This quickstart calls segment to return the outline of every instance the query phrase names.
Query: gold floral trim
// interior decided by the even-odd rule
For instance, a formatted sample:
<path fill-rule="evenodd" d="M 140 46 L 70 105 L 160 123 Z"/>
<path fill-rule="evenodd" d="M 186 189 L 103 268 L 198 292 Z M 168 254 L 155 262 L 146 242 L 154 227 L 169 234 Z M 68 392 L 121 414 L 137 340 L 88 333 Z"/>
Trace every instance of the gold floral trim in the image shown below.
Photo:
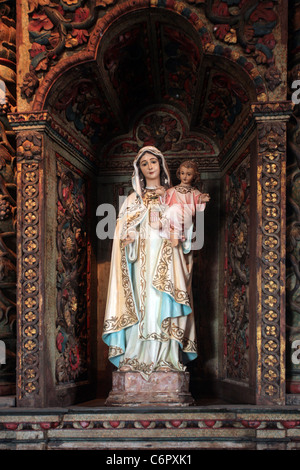
<path fill-rule="evenodd" d="M 148 379 L 152 373 L 160 368 L 166 368 L 175 371 L 185 371 L 186 367 L 178 361 L 176 365 L 174 365 L 170 362 L 162 360 L 160 361 L 154 366 L 154 363 L 152 362 L 148 364 L 144 362 L 139 362 L 137 358 L 132 359 L 128 358 L 120 362 L 119 368 L 126 366 L 128 366 L 132 372 L 139 372 L 143 375 Z"/>
<path fill-rule="evenodd" d="M 139 362 L 137 358 L 127 358 L 120 362 L 119 368 L 123 367 L 124 366 L 129 366 L 132 371 L 137 371 L 141 372 L 146 375 L 150 375 L 153 372 L 154 366 L 153 362 L 149 364 L 147 364 L 144 362 Z"/>
<path fill-rule="evenodd" d="M 184 336 L 185 331 L 181 328 L 174 322 L 173 323 L 171 317 L 167 318 L 163 321 L 161 326 L 162 330 L 166 332 L 166 333 L 170 339 L 174 339 L 182 344 L 182 348 L 184 352 L 188 352 L 197 353 L 197 341 L 193 341 L 188 338 Z"/>
<path fill-rule="evenodd" d="M 140 312 L 140 316 L 139 327 L 140 337 L 144 339 L 142 331 L 143 331 L 143 323 L 145 316 L 145 311 L 146 289 L 147 284 L 145 275 L 146 271 L 146 242 L 145 231 L 143 227 L 142 229 L 140 240 Z"/>
<path fill-rule="evenodd" d="M 196 190 L 197 189 L 193 187 L 189 187 L 189 188 L 178 185 L 179 186 L 175 186 L 175 190 L 182 194 L 186 194 L 192 192 Z"/>
<path fill-rule="evenodd" d="M 109 353 L 108 355 L 109 359 L 120 355 L 124 354 L 124 352 L 120 347 L 116 346 L 110 346 L 109 349 Z"/>
<path fill-rule="evenodd" d="M 118 331 L 131 325 L 135 324 L 138 320 L 135 309 L 135 305 L 133 296 L 131 286 L 126 257 L 125 247 L 121 245 L 121 268 L 122 286 L 124 291 L 125 303 L 125 313 L 120 316 L 115 316 L 106 320 L 103 327 L 103 332 L 107 333 L 111 331 Z"/>
<path fill-rule="evenodd" d="M 156 289 L 169 294 L 174 298 L 176 302 L 189 306 L 191 306 L 190 296 L 187 291 L 181 290 L 175 287 L 171 279 L 170 270 L 170 266 L 172 259 L 173 253 L 173 249 L 169 240 L 164 240 L 162 248 L 162 252 L 160 258 L 153 281 L 153 285 Z"/>
<path fill-rule="evenodd" d="M 146 340 L 157 340 L 163 342 L 169 341 L 169 336 L 164 333 L 160 333 L 154 332 L 150 333 L 145 337 L 143 331 L 144 326 L 145 312 L 146 288 L 147 287 L 146 274 L 146 259 L 147 261 L 146 252 L 146 242 L 145 229 L 143 226 L 140 239 L 140 300 L 141 298 L 140 307 L 140 311 L 139 334 L 139 339 Z"/>
<path fill-rule="evenodd" d="M 149 333 L 146 337 L 141 334 L 140 337 L 140 339 L 147 340 L 155 340 L 163 342 L 166 342 L 170 340 L 170 338 L 167 334 L 163 333 L 159 334 L 155 332 L 151 333 Z"/>
<path fill-rule="evenodd" d="M 155 190 L 148 190 L 143 196 L 143 202 L 146 207 L 147 207 L 154 204 L 157 205 L 159 204 L 159 197 L 155 192 Z"/>

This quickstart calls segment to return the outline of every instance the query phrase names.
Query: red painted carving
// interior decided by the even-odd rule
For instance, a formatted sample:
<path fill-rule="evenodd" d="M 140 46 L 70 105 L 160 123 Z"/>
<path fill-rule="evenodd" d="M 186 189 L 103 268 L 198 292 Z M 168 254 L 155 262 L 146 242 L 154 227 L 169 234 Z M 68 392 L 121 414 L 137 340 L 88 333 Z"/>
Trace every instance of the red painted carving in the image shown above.
<path fill-rule="evenodd" d="M 23 95 L 27 97 L 31 97 L 36 89 L 40 74 L 46 72 L 52 66 L 63 51 L 77 49 L 84 46 L 88 41 L 91 27 L 95 25 L 100 10 L 114 4 L 116 0 L 97 0 L 90 2 L 83 0 L 71 1 L 73 0 L 57 0 L 49 1 L 29 0 L 29 24 L 28 28 L 31 42 L 30 56 L 31 62 L 29 71 L 26 75 L 22 86 Z"/>
<path fill-rule="evenodd" d="M 56 325 L 58 330 L 56 344 L 59 355 L 56 364 L 56 377 L 58 383 L 71 382 L 83 376 L 87 371 L 87 267 L 86 212 L 86 191 L 85 182 L 81 177 L 59 164 L 58 169 L 58 199 L 57 218 L 58 222 L 57 239 L 57 245 L 59 257 L 57 263 L 57 286 L 58 290 L 57 305 L 57 318 Z"/>
<path fill-rule="evenodd" d="M 238 1 L 232 0 L 208 0 L 206 3 L 206 16 L 215 24 L 214 31 L 216 38 L 225 43 L 230 44 L 237 44 L 241 45 L 247 54 L 251 54 L 254 58 L 257 64 L 262 64 L 272 68 L 267 73 L 266 80 L 270 90 L 274 90 L 281 82 L 281 74 L 275 65 L 274 50 L 277 42 L 274 31 L 278 22 L 278 16 L 276 12 L 276 1 L 263 0 L 255 4 L 250 0 L 242 0 Z"/>

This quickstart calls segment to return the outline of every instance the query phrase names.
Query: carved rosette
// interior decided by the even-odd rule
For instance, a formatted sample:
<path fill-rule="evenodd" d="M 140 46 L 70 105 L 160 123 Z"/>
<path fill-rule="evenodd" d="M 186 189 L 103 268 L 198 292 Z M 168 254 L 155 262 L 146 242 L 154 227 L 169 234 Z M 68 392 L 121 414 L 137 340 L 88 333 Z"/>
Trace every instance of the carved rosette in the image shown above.
<path fill-rule="evenodd" d="M 285 227 L 286 153 L 286 124 L 292 110 L 292 105 L 288 102 L 283 103 L 269 103 L 251 106 L 257 123 L 258 149 L 257 176 L 257 250 L 256 254 L 257 264 L 257 347 L 258 359 L 256 368 L 258 403 L 264 403 L 285 404 L 285 288 L 281 280 L 285 279 Z"/>
<path fill-rule="evenodd" d="M 41 239 L 42 207 L 41 200 L 42 196 L 41 191 L 43 181 L 42 156 L 43 137 L 38 131 L 28 128 L 17 133 L 17 165 L 18 187 L 18 237 L 17 241 L 18 251 L 18 264 L 17 268 L 20 281 L 18 285 L 18 334 L 19 350 L 17 367 L 18 371 L 18 400 L 38 398 L 40 390 L 40 352 L 41 346 L 40 341 L 42 314 L 41 316 L 42 300 L 42 283 L 40 277 L 41 265 L 40 261 Z"/>

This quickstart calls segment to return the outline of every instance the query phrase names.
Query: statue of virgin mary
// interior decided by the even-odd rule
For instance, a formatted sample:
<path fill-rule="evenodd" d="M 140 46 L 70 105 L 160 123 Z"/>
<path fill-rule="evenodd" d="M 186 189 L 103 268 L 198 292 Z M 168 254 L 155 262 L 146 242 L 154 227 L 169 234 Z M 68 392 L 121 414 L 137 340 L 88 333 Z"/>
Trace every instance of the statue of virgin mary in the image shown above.
<path fill-rule="evenodd" d="M 191 288 L 193 259 L 192 252 L 186 250 L 182 242 L 173 248 L 169 240 L 161 236 L 160 220 L 165 209 L 162 198 L 157 195 L 156 190 L 158 186 L 168 188 L 171 184 L 169 171 L 164 156 L 156 147 L 146 146 L 141 149 L 134 160 L 133 167 L 132 185 L 134 190 L 123 203 L 117 221 L 114 238 L 111 260 L 111 266 L 103 331 L 103 340 L 109 347 L 109 360 L 121 371 L 131 371 L 138 372 L 147 380 L 153 371 L 184 371 L 186 363 L 196 358 L 197 350 Z"/>

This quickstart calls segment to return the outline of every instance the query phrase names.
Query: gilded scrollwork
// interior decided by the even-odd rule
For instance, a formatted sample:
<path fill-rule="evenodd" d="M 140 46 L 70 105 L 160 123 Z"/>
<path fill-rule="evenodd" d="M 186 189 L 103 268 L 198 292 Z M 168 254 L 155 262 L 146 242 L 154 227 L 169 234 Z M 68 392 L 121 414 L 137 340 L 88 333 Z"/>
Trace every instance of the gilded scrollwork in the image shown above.
<path fill-rule="evenodd" d="M 158 290 L 166 292 L 170 295 L 177 301 L 185 305 L 190 306 L 191 304 L 190 294 L 186 291 L 181 290 L 175 287 L 172 278 L 171 274 L 172 250 L 171 244 L 167 239 L 163 243 L 162 251 L 163 255 L 160 260 L 157 267 L 155 275 L 153 281 L 153 286 Z"/>

